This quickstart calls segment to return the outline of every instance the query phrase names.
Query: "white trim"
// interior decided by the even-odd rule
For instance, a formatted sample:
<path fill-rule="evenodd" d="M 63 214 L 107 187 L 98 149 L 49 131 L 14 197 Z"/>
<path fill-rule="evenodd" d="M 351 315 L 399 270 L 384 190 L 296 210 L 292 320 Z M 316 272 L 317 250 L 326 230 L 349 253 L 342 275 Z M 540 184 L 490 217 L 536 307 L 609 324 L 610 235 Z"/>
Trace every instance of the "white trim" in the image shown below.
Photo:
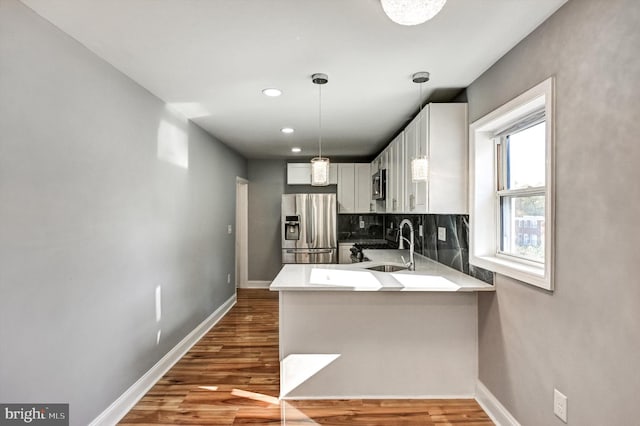
<path fill-rule="evenodd" d="M 239 288 L 256 289 L 266 288 L 268 289 L 272 282 L 273 281 L 271 281 L 250 280 L 245 283 L 239 283 Z"/>
<path fill-rule="evenodd" d="M 248 279 L 248 189 L 249 181 L 243 178 L 236 176 L 236 211 L 235 215 L 236 221 L 235 252 L 234 279 L 234 285 L 236 288 L 243 287 L 243 283 Z"/>
<path fill-rule="evenodd" d="M 373 399 L 408 399 L 406 400 L 418 399 L 475 399 L 475 394 L 447 394 L 445 395 L 334 395 L 312 396 L 294 396 L 290 397 L 286 396 L 279 396 L 280 400 L 331 400 L 360 399 L 366 400 Z"/>
<path fill-rule="evenodd" d="M 118 423 L 168 370 L 188 352 L 218 321 L 224 317 L 227 313 L 236 303 L 236 294 L 234 294 L 201 323 L 186 336 L 116 400 L 91 422 L 89 426 L 113 425 Z"/>
<path fill-rule="evenodd" d="M 470 144 L 469 149 L 470 188 L 469 195 L 470 214 L 469 263 L 547 290 L 554 290 L 555 240 L 555 88 L 555 78 L 551 77 L 471 124 L 469 131 Z M 496 199 L 496 153 L 493 138 L 494 130 L 527 114 L 541 106 L 545 108 L 546 124 L 546 151 L 547 155 L 545 175 L 546 182 L 545 205 L 545 262 L 538 266 L 516 259 L 506 259 L 497 256 L 498 237 L 498 215 Z"/>
<path fill-rule="evenodd" d="M 478 403 L 497 426 L 522 426 L 515 418 L 499 401 L 488 389 L 482 382 L 478 381 L 476 387 L 476 396 L 475 398 Z"/>

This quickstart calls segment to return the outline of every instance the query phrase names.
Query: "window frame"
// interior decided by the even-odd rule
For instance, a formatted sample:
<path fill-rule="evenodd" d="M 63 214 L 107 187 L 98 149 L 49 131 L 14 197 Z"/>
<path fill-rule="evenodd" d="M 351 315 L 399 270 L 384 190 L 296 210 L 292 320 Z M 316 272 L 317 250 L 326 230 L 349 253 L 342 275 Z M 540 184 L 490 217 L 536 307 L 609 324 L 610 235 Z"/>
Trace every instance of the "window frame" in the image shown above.
<path fill-rule="evenodd" d="M 537 85 L 471 124 L 469 129 L 470 143 L 469 157 L 470 161 L 470 254 L 469 259 L 472 264 L 541 288 L 552 291 L 554 287 L 555 233 L 555 78 L 551 77 Z M 545 227 L 544 231 L 545 249 L 544 262 L 540 263 L 526 258 L 500 253 L 500 199 L 498 188 L 499 179 L 504 170 L 499 170 L 498 145 L 495 140 L 497 134 L 540 109 L 544 109 L 545 123 Z M 524 193 L 534 191 L 540 188 L 513 190 Z"/>

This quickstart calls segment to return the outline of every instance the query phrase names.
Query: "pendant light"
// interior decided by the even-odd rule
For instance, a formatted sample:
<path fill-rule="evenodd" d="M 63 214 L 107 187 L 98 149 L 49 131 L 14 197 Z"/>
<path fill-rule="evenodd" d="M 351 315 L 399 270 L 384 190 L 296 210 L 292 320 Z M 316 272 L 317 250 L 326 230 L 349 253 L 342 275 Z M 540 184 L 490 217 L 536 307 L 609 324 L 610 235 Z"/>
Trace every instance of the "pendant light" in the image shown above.
<path fill-rule="evenodd" d="M 322 156 L 322 94 L 321 87 L 328 82 L 328 78 L 327 74 L 317 73 L 312 75 L 312 82 L 318 85 L 319 93 L 319 117 L 318 121 L 319 125 L 319 152 L 318 156 L 311 159 L 311 186 L 325 186 L 329 185 L 329 177 L 330 163 L 328 158 Z"/>
<path fill-rule="evenodd" d="M 447 0 L 381 0 L 382 7 L 386 15 L 395 23 L 408 26 L 421 24 L 431 19 L 442 10 Z"/>
<path fill-rule="evenodd" d="M 413 182 L 423 182 L 428 180 L 428 158 L 426 153 L 422 154 L 420 144 L 418 144 L 418 149 L 417 156 L 411 160 L 411 174 Z M 412 75 L 412 82 L 419 84 L 420 89 L 419 92 L 419 115 L 422 111 L 422 84 L 429 81 L 430 75 L 428 72 L 418 72 Z"/>

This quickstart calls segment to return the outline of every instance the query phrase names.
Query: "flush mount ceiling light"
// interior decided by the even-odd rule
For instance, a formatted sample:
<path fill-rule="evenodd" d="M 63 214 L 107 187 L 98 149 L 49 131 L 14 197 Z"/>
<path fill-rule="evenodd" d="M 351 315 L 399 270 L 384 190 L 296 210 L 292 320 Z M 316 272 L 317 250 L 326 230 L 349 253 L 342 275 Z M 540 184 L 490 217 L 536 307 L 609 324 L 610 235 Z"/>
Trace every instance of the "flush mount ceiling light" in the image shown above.
<path fill-rule="evenodd" d="M 277 97 L 281 95 L 282 93 L 282 91 L 276 88 L 266 88 L 262 90 L 262 92 L 265 96 L 272 97 Z"/>
<path fill-rule="evenodd" d="M 291 150 L 291 152 L 295 153 L 299 153 L 303 150 L 301 148 L 297 147 L 292 147 Z"/>
<path fill-rule="evenodd" d="M 285 134 L 290 134 L 294 133 L 294 129 L 289 127 L 284 127 L 286 128 L 281 128 L 281 130 L 280 131 Z"/>
<path fill-rule="evenodd" d="M 417 157 L 411 160 L 411 174 L 413 182 L 428 181 L 428 157 L 421 152 L 422 147 L 418 143 L 418 148 Z M 422 110 L 422 84 L 430 80 L 430 74 L 427 72 L 417 72 L 412 75 L 412 82 L 419 84 L 419 114 Z"/>
<path fill-rule="evenodd" d="M 318 85 L 319 93 L 319 117 L 318 121 L 319 125 L 319 156 L 311 159 L 311 186 L 325 186 L 329 185 L 329 175 L 330 163 L 328 158 L 322 156 L 322 92 L 321 87 L 328 82 L 328 78 L 327 74 L 317 73 L 312 75 L 312 82 Z"/>
<path fill-rule="evenodd" d="M 387 16 L 394 22 L 399 24 L 408 26 L 421 24 L 429 20 L 439 13 L 445 4 L 447 0 L 381 0 L 382 7 Z"/>

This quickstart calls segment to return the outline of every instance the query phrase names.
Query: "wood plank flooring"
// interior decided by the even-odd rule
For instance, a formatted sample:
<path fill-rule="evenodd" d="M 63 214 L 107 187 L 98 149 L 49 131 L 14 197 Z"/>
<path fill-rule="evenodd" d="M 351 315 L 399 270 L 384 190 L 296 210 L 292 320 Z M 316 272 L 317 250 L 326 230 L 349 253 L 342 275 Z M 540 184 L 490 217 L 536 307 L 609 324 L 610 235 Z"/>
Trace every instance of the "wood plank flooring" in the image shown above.
<path fill-rule="evenodd" d="M 367 400 L 279 401 L 278 318 L 278 294 L 267 290 L 252 290 L 240 289 L 236 306 L 191 349 L 138 403 L 121 421 L 121 425 L 369 425 L 494 425 L 475 400 L 460 399 L 452 400 Z"/>

